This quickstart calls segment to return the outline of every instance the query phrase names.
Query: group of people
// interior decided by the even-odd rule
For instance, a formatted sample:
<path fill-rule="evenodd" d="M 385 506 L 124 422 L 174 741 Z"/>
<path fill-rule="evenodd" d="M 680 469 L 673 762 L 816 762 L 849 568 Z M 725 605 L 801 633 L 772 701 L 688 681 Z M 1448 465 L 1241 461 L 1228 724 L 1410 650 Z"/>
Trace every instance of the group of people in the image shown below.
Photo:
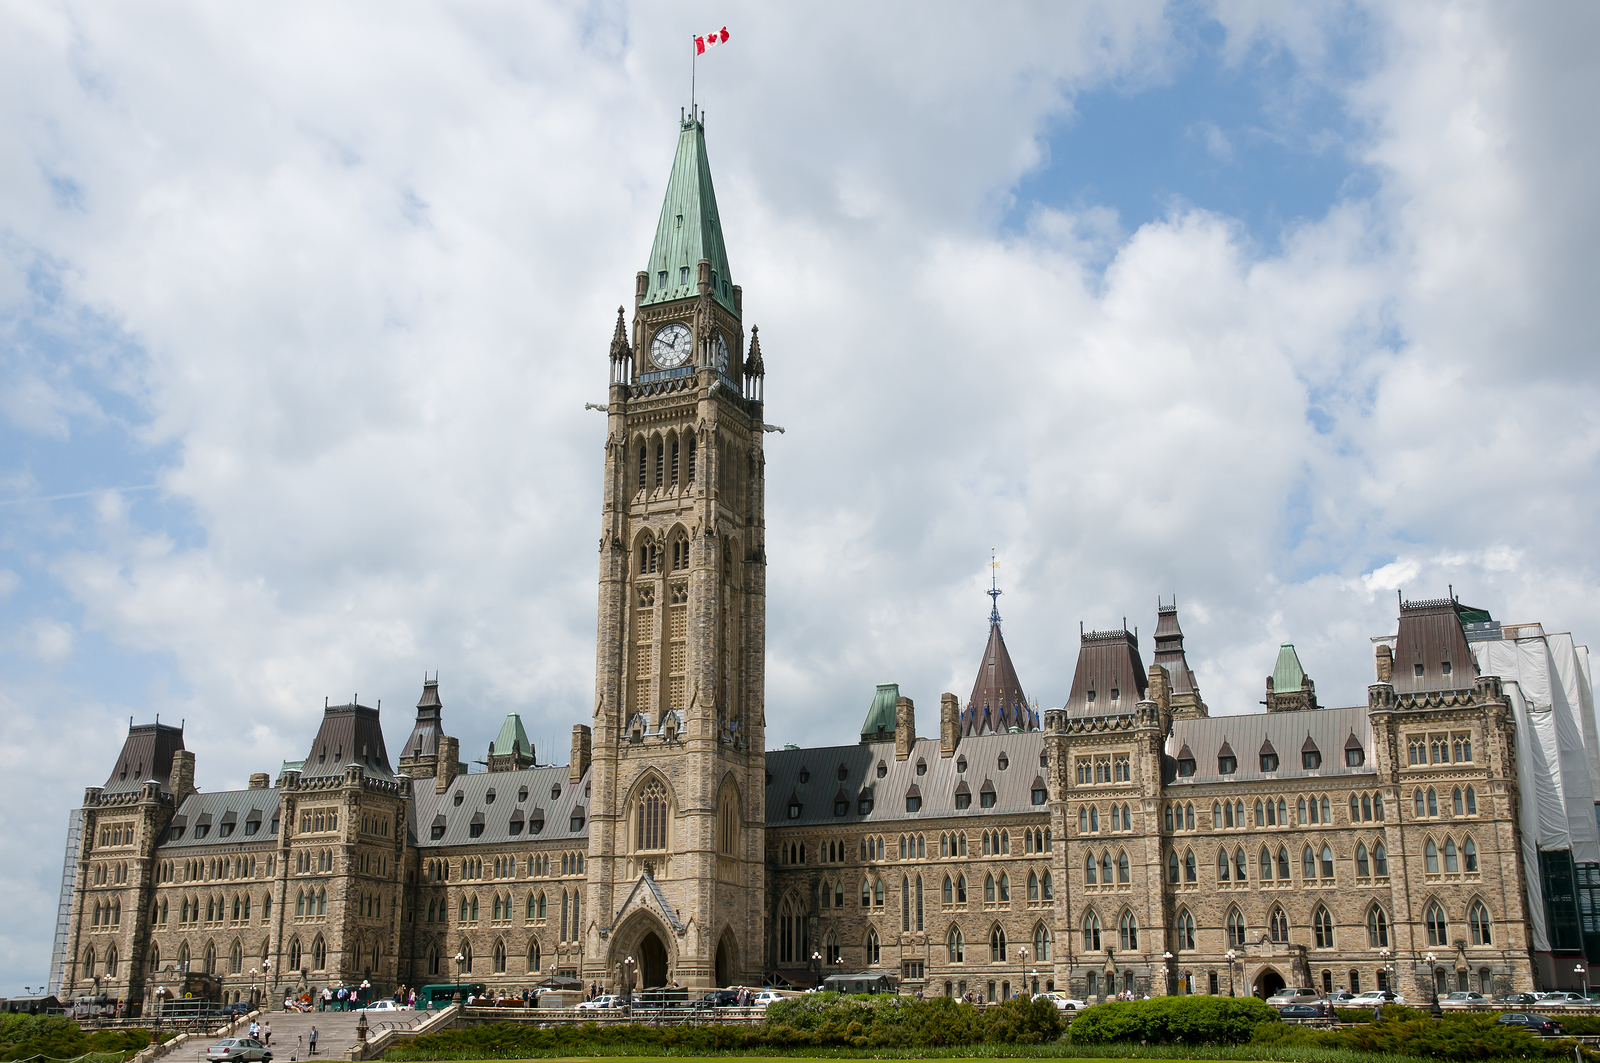
<path fill-rule="evenodd" d="M 265 1047 L 271 1047 L 271 1026 L 270 1019 L 265 1021 L 253 1020 L 249 1023 L 249 1038 L 258 1041 Z"/>
<path fill-rule="evenodd" d="M 310 1012 L 314 1010 L 321 1011 L 350 1010 L 363 1004 L 360 987 L 325 987 L 319 991 L 314 988 L 296 995 L 292 993 L 286 995 L 284 1002 L 284 1011 Z"/>

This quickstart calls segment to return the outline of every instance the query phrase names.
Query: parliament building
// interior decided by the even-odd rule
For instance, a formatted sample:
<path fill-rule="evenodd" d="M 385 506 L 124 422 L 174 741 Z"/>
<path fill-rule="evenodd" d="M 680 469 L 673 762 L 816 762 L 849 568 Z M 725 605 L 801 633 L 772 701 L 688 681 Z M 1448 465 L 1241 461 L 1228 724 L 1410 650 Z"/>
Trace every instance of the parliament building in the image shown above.
<path fill-rule="evenodd" d="M 1266 993 L 1284 985 L 1397 990 L 1414 1002 L 1460 988 L 1490 993 L 1576 986 L 1600 951 L 1600 757 L 1586 648 L 1535 623 L 1506 625 L 1454 598 L 1398 602 L 1396 627 L 1349 651 L 1372 655 L 1372 680 L 1358 704 L 1323 706 L 1292 645 L 1280 649 L 1256 711 L 1212 715 L 1190 670 L 1176 604 L 1160 604 L 1148 646 L 1126 629 L 1081 632 L 1073 684 L 1041 712 L 1026 694 L 993 608 L 970 695 L 926 698 L 921 738 L 914 701 L 890 683 L 872 692 L 860 732 L 837 746 L 765 748 L 764 367 L 757 330 L 743 326 L 743 291 L 732 279 L 698 114 L 683 120 L 662 212 L 629 321 L 620 309 L 610 345 L 593 720 L 574 726 L 566 765 L 541 764 L 516 715 L 508 716 L 472 772 L 436 681 L 425 681 L 410 735 L 391 753 L 376 708 L 330 704 L 302 759 L 251 777 L 247 790 L 204 792 L 180 727 L 134 724 L 104 783 L 87 788 L 70 849 L 57 953 L 62 997 L 97 993 L 139 1002 L 197 972 L 218 979 L 228 999 L 369 981 L 379 991 L 463 978 L 516 992 L 556 975 L 617 986 L 629 968 L 642 986 L 813 985 L 832 974 L 886 975 L 906 993 L 983 997 L 1053 989 L 1091 1000 L 1115 994 Z"/>

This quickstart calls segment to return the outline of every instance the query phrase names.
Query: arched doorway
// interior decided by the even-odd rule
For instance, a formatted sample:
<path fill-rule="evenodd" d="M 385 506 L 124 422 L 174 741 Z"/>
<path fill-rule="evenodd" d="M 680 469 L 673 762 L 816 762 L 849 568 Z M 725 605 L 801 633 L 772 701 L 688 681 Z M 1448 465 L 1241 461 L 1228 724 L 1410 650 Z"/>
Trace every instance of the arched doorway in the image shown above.
<path fill-rule="evenodd" d="M 639 957 L 640 988 L 650 988 L 664 986 L 668 979 L 668 960 L 666 948 L 657 934 L 651 931 L 643 936 L 638 947 Z"/>
<path fill-rule="evenodd" d="M 1255 995 L 1262 999 L 1266 999 L 1285 987 L 1285 982 L 1281 975 L 1272 968 L 1267 968 L 1258 975 L 1255 984 Z"/>
<path fill-rule="evenodd" d="M 718 946 L 715 959 L 715 985 L 724 988 L 731 986 L 735 980 L 737 967 L 737 951 L 732 931 L 729 929 L 724 932 Z"/>

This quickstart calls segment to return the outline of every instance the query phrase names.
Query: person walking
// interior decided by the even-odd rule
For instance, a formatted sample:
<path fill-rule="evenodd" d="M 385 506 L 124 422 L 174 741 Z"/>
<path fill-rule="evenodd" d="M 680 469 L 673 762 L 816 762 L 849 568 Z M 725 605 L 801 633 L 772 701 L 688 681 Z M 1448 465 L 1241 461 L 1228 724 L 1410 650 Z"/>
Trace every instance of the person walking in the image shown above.
<path fill-rule="evenodd" d="M 271 1043 L 271 1031 L 270 1018 L 262 1024 L 262 1042 L 265 1047 L 270 1047 Z"/>
<path fill-rule="evenodd" d="M 259 1040 L 260 1029 L 257 1021 L 253 1020 L 249 1023 L 248 1034 L 249 1038 L 253 1040 Z"/>
<path fill-rule="evenodd" d="M 309 1055 L 315 1056 L 318 1038 L 318 1033 L 317 1028 L 313 1025 L 309 1032 Z"/>

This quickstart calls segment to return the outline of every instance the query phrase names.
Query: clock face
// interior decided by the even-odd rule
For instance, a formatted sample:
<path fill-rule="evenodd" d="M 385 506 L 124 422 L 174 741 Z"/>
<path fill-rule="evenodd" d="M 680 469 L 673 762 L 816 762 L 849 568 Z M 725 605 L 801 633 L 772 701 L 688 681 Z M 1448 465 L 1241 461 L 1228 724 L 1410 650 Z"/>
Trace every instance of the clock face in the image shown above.
<path fill-rule="evenodd" d="M 657 332 L 651 343 L 650 350 L 651 361 L 659 368 L 666 369 L 675 368 L 685 363 L 692 354 L 692 339 L 690 331 L 684 324 L 675 323 L 666 326 Z"/>
<path fill-rule="evenodd" d="M 730 357 L 728 347 L 722 333 L 716 332 L 714 340 L 713 349 L 715 364 L 719 373 L 726 376 L 728 371 Z"/>

